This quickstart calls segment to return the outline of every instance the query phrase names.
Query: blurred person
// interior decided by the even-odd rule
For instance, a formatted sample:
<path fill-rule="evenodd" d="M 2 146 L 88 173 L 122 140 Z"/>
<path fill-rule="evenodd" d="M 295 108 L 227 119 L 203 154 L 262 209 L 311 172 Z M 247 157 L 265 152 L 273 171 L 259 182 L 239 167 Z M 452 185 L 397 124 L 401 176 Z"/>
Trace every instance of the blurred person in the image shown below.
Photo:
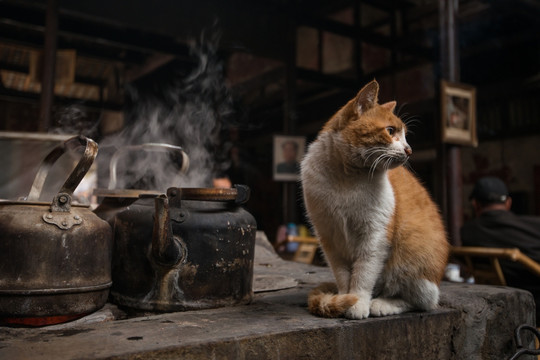
<path fill-rule="evenodd" d="M 532 216 L 518 216 L 510 211 L 512 203 L 507 187 L 501 179 L 494 177 L 483 177 L 477 181 L 470 196 L 470 200 L 476 217 L 464 225 L 461 230 L 461 239 L 464 246 L 507 248 L 516 248 L 540 264 L 540 218 Z M 537 308 L 537 324 L 540 317 L 540 278 L 529 272 L 522 264 L 508 260 L 500 262 L 508 286 L 520 288 L 530 291 L 534 296 Z"/>

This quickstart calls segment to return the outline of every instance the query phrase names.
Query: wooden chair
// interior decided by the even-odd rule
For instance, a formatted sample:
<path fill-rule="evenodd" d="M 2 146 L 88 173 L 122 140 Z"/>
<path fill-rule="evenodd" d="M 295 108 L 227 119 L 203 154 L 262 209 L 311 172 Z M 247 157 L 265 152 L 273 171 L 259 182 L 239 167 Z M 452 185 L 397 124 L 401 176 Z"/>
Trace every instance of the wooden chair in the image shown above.
<path fill-rule="evenodd" d="M 298 248 L 295 252 L 292 260 L 295 261 L 310 264 L 312 263 L 319 245 L 317 238 L 310 236 L 297 236 L 287 235 L 287 242 L 298 242 L 299 244 Z"/>
<path fill-rule="evenodd" d="M 540 278 L 540 264 L 536 262 L 529 257 L 525 255 L 517 248 L 498 248 L 476 247 L 451 247 L 451 255 L 458 259 L 462 259 L 470 272 L 475 277 L 475 282 L 480 284 L 503 285 L 507 285 L 499 260 L 508 260 L 520 263 L 532 273 Z M 482 262 L 477 259 L 484 259 Z"/>

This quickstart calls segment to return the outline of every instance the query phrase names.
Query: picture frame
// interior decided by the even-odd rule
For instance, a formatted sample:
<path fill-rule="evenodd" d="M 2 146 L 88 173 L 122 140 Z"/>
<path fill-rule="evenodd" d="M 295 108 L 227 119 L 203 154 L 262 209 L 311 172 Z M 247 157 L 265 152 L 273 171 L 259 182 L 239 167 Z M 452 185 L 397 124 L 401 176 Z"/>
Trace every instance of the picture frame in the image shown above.
<path fill-rule="evenodd" d="M 297 136 L 275 135 L 273 139 L 273 179 L 276 181 L 300 181 L 300 163 L 305 153 L 306 139 L 304 136 Z"/>
<path fill-rule="evenodd" d="M 478 141 L 476 127 L 476 88 L 470 85 L 459 83 L 453 83 L 445 80 L 441 80 L 441 117 L 442 141 L 445 143 L 477 147 Z"/>

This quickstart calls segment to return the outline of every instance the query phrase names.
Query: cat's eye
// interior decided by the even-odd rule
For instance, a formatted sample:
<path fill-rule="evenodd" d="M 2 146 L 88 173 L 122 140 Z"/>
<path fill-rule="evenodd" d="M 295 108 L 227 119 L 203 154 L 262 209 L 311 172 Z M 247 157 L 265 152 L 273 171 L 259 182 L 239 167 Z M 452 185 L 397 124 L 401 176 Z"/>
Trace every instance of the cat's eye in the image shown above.
<path fill-rule="evenodd" d="M 395 128 L 390 126 L 391 127 L 386 127 L 386 131 L 387 131 L 389 135 L 393 136 L 395 132 Z"/>

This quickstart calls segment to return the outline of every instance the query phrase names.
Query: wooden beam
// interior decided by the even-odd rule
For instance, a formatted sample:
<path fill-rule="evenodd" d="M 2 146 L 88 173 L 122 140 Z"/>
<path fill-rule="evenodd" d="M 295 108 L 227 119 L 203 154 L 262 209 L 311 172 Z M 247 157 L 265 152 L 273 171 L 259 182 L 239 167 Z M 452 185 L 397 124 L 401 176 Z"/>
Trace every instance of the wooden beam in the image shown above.
<path fill-rule="evenodd" d="M 189 59 L 189 47 L 171 37 L 137 29 L 118 25 L 103 21 L 92 20 L 76 16 L 72 14 L 61 11 L 57 15 L 60 25 L 58 29 L 58 38 L 67 42 L 89 44 L 101 47 L 107 47 L 119 50 L 139 52 L 148 54 L 157 53 L 171 54 Z M 16 4 L 0 2 L 0 24 L 7 29 L 11 29 L 16 36 L 18 31 L 37 32 L 45 32 L 45 26 L 43 21 L 44 9 L 38 6 L 25 6 L 25 4 Z M 69 46 L 77 48 L 79 46 Z"/>
<path fill-rule="evenodd" d="M 6 70 L 10 72 L 15 72 L 24 74 L 29 75 L 29 69 L 28 65 L 23 65 L 13 64 L 2 61 L 0 61 L 0 70 Z M 103 78 L 90 77 L 80 76 L 75 75 L 75 83 L 90 85 L 99 86 L 104 86 L 107 81 Z"/>
<path fill-rule="evenodd" d="M 48 0 L 48 4 L 46 12 L 46 20 L 45 33 L 44 50 L 42 87 L 40 101 L 39 119 L 38 126 L 38 131 L 45 132 L 51 127 L 51 123 L 52 107 L 54 99 L 55 73 L 57 44 L 58 22 L 58 0 Z"/>
<path fill-rule="evenodd" d="M 124 104 L 113 102 L 103 102 L 86 100 L 82 104 L 80 98 L 74 98 L 59 96 L 55 96 L 55 104 L 66 105 L 76 103 L 82 108 L 102 110 L 104 109 L 117 111 L 122 110 Z M 4 88 L 0 88 L 0 99 L 6 99 L 13 102 L 39 103 L 39 94 Z"/>

